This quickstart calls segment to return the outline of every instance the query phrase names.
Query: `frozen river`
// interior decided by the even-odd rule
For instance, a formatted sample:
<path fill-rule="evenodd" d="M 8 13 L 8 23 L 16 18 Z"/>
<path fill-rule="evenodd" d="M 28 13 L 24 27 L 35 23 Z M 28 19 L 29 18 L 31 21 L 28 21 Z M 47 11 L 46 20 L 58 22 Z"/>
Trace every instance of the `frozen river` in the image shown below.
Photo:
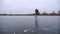
<path fill-rule="evenodd" d="M 35 26 L 35 16 L 0 16 L 0 34 L 25 34 L 24 31 L 25 33 L 28 29 L 29 31 L 34 30 L 31 32 L 34 32 Z M 60 24 L 60 16 L 39 16 L 37 17 L 38 21 L 38 26 L 39 34 L 58 34 L 60 31 L 60 26 L 59 28 Z"/>

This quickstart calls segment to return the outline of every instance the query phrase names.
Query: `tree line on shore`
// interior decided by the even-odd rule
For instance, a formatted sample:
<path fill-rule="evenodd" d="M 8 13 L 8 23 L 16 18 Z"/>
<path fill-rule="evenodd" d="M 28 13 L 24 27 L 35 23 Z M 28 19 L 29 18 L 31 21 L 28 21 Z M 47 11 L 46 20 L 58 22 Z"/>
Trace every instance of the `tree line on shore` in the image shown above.
<path fill-rule="evenodd" d="M 60 15 L 60 9 L 58 12 L 57 14 L 55 11 L 52 11 L 52 13 L 45 13 L 47 12 L 40 13 L 38 9 L 36 9 L 34 14 L 33 15 L 37 14 L 38 15 Z"/>
<path fill-rule="evenodd" d="M 45 13 L 47 12 L 40 13 L 40 12 L 36 14 L 39 15 L 60 15 L 60 9 L 57 14 L 54 10 L 52 13 Z M 22 14 L 0 14 L 1 15 L 24 15 Z M 35 15 L 36 13 L 32 14 L 24 14 L 27 15 Z"/>

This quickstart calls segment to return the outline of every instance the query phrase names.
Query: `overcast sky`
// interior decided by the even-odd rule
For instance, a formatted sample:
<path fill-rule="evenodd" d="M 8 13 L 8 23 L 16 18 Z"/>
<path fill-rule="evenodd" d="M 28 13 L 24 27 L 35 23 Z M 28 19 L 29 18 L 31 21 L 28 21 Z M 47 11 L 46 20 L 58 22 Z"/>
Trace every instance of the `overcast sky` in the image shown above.
<path fill-rule="evenodd" d="M 60 0 L 4 0 L 0 0 L 0 5 L 1 9 L 0 7 L 0 13 L 34 13 L 34 11 L 36 8 L 39 9 L 40 12 L 45 12 L 43 11 L 50 13 L 48 12 L 56 11 L 56 12 L 60 9 L 59 5 L 60 7 L 60 3 L 59 2 Z"/>

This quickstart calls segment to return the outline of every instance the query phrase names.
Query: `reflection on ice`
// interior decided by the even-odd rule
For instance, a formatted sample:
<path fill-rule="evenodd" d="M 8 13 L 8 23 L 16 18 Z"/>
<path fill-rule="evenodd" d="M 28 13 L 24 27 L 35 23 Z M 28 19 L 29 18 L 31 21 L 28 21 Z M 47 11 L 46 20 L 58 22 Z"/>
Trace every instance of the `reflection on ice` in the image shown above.
<path fill-rule="evenodd" d="M 15 31 L 14 34 L 16 34 Z"/>
<path fill-rule="evenodd" d="M 36 32 L 32 30 L 33 31 L 29 30 L 24 30 L 24 32 Z"/>
<path fill-rule="evenodd" d="M 24 32 L 27 32 L 29 30 L 24 30 Z"/>
<path fill-rule="evenodd" d="M 51 29 L 46 28 L 42 28 L 42 30 L 46 30 L 49 31 Z"/>

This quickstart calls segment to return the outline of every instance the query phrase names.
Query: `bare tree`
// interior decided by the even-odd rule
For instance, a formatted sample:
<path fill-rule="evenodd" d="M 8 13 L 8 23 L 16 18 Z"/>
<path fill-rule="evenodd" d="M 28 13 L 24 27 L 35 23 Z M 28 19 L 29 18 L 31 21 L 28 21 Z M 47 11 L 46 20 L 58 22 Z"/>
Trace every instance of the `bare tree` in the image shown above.
<path fill-rule="evenodd" d="M 40 14 L 38 9 L 35 9 L 35 14 L 39 15 Z"/>
<path fill-rule="evenodd" d="M 59 9 L 58 14 L 60 14 L 60 10 Z"/>

